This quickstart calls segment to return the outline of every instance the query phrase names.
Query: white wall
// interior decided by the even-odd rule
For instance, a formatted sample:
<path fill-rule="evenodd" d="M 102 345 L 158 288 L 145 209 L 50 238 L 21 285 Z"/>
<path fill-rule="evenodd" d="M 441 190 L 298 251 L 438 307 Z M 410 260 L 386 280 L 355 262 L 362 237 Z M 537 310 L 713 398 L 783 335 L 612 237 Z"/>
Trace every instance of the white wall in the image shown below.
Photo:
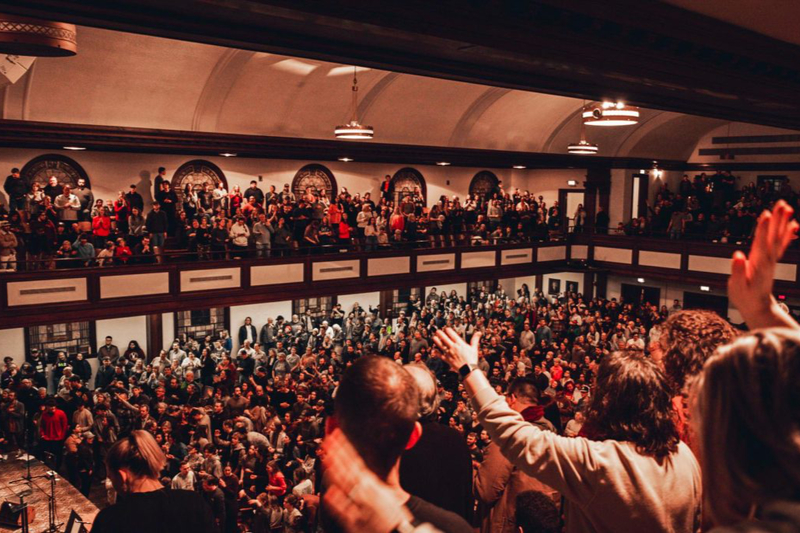
<path fill-rule="evenodd" d="M 292 309 L 292 301 L 282 301 L 280 302 L 274 302 L 236 306 L 230 307 L 230 318 L 231 334 L 234 348 L 233 353 L 237 352 L 239 347 L 238 338 L 239 328 L 243 325 L 246 318 L 251 316 L 253 324 L 256 328 L 258 333 L 260 333 L 261 328 L 266 322 L 268 318 L 276 318 L 280 315 L 287 319 L 291 319 Z"/>
<path fill-rule="evenodd" d="M 466 298 L 467 294 L 467 283 L 455 283 L 457 284 L 440 285 L 436 285 L 437 293 L 441 295 L 446 292 L 448 294 L 453 290 L 455 290 L 458 296 L 462 296 Z M 430 291 L 430 289 L 434 286 L 425 286 L 425 297 Z"/>
<path fill-rule="evenodd" d="M 338 296 L 337 301 L 342 305 L 342 309 L 347 313 L 351 311 L 354 304 L 358 303 L 363 310 L 368 311 L 370 307 L 377 308 L 380 304 L 380 292 L 372 292 L 368 293 L 348 294 Z"/>
<path fill-rule="evenodd" d="M 12 329 L 0 329 L 0 354 L 3 358 L 9 356 L 13 358 L 15 364 L 19 367 L 25 362 L 25 332 L 24 328 L 14 328 Z"/>
<path fill-rule="evenodd" d="M 582 294 L 584 293 L 584 274 L 580 272 L 555 272 L 557 273 L 544 274 L 543 281 L 543 292 L 548 296 L 549 279 L 557 279 L 561 281 L 561 285 L 560 289 L 561 293 L 566 292 L 566 282 L 576 282 L 578 285 L 578 292 Z M 528 287 L 532 287 L 530 283 Z"/>
<path fill-rule="evenodd" d="M 170 348 L 176 337 L 175 332 L 175 312 L 171 313 L 162 313 L 162 349 Z M 148 354 L 155 358 L 159 354 Z"/>
<path fill-rule="evenodd" d="M 98 349 L 105 344 L 105 336 L 111 336 L 113 344 L 117 346 L 122 356 L 131 340 L 136 340 L 141 348 L 146 352 L 148 348 L 147 325 L 147 317 L 143 315 L 137 316 L 103 320 L 96 320 L 96 345 Z M 89 359 L 90 366 L 92 367 L 93 376 L 96 374 L 99 364 L 98 358 L 94 357 Z"/>

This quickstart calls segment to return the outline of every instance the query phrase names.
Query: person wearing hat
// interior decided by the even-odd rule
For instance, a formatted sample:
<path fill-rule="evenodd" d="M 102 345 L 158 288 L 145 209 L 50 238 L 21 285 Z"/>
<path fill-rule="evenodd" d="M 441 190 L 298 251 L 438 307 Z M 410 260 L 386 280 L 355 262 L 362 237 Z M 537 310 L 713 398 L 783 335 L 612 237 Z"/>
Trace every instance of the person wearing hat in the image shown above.
<path fill-rule="evenodd" d="M 4 189 L 9 198 L 9 205 L 10 211 L 23 211 L 25 206 L 25 197 L 28 187 L 24 180 L 21 178 L 20 169 L 15 167 L 11 169 L 11 174 L 6 179 L 4 185 Z"/>
<path fill-rule="evenodd" d="M 137 186 L 131 183 L 129 192 L 125 194 L 125 199 L 130 209 L 137 208 L 141 214 L 144 209 L 144 201 L 142 195 L 137 192 Z"/>
<path fill-rule="evenodd" d="M 12 271 L 16 271 L 16 262 L 17 258 L 16 253 L 16 248 L 18 244 L 18 240 L 14 233 L 10 230 L 8 221 L 0 221 L 0 272 L 7 270 Z"/>

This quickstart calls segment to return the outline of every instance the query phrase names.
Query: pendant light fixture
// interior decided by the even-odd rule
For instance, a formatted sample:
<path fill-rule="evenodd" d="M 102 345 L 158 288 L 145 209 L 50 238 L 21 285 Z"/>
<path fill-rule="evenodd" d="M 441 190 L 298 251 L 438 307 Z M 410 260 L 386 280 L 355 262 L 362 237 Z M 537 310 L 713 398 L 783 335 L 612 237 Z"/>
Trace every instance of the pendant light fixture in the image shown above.
<path fill-rule="evenodd" d="M 579 142 L 569 144 L 567 148 L 569 154 L 582 155 L 593 155 L 598 153 L 599 149 L 597 145 L 588 142 L 585 138 L 585 123 L 581 121 L 581 137 Z M 586 109 L 585 103 L 583 109 Z"/>
<path fill-rule="evenodd" d="M 354 75 L 352 89 L 352 117 L 349 123 L 344 125 L 340 125 L 335 128 L 335 136 L 340 139 L 363 140 L 373 139 L 374 131 L 371 126 L 363 126 L 359 123 L 357 118 L 358 104 L 357 91 L 358 93 L 357 78 L 357 67 L 354 66 Z"/>
<path fill-rule="evenodd" d="M 613 102 L 605 101 L 603 102 L 597 102 L 584 106 L 582 113 L 583 123 L 587 125 L 598 126 L 620 126 L 633 125 L 638 123 L 640 112 L 638 107 L 626 105 L 622 102 Z"/>

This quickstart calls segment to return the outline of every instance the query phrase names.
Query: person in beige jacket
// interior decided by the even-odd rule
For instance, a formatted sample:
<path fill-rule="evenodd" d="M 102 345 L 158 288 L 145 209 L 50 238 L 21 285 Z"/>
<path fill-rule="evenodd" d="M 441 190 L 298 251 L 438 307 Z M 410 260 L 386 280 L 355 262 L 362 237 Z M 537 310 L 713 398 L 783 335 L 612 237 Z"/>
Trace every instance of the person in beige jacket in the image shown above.
<path fill-rule="evenodd" d="M 474 481 L 474 493 L 479 502 L 486 509 L 481 528 L 481 533 L 517 533 L 518 529 L 515 523 L 517 494 L 527 491 L 537 491 L 543 493 L 556 501 L 560 498 L 557 491 L 525 473 L 506 458 L 497 444 L 493 441 L 487 448 L 486 454 L 476 473 Z M 507 398 L 509 407 L 522 415 L 524 420 L 544 431 L 555 432 L 555 427 L 544 416 L 544 410 L 538 403 L 539 394 L 534 382 L 526 378 L 518 378 L 509 386 Z"/>
<path fill-rule="evenodd" d="M 558 490 L 565 499 L 566 532 L 651 533 L 691 533 L 700 530 L 701 476 L 698 463 L 688 446 L 680 441 L 672 409 L 670 388 L 663 372 L 656 363 L 640 352 L 616 352 L 603 359 L 597 373 L 597 390 L 588 408 L 585 432 L 594 439 L 562 437 L 529 424 L 496 393 L 483 373 L 477 372 L 479 333 L 474 334 L 469 345 L 449 327 L 436 333 L 435 343 L 445 352 L 443 357 L 461 376 L 481 423 L 509 461 L 525 473 Z"/>

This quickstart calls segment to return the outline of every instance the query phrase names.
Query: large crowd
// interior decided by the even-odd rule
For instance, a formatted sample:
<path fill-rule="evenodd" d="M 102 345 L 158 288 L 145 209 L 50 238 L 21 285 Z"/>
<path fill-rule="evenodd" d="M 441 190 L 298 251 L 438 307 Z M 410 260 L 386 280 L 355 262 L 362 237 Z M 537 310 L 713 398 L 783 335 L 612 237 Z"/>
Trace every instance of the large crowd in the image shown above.
<path fill-rule="evenodd" d="M 382 319 L 378 309 L 334 307 L 327 316 L 268 317 L 258 328 L 249 318 L 238 330 L 239 349 L 234 352 L 231 336 L 199 339 L 183 338 L 149 358 L 135 341 L 120 350 L 109 336 L 98 351 L 100 366 L 94 376 L 85 354 L 33 352 L 19 370 L 9 361 L 3 376 L 3 428 L 7 445 L 28 443 L 64 463 L 69 479 L 88 495 L 91 483 L 106 479 L 103 464 L 110 446 L 139 428 L 152 432 L 168 459 L 160 478 L 174 488 L 204 491 L 225 531 L 237 531 L 237 523 L 265 520 L 291 531 L 309 530 L 315 522 L 319 488 L 319 445 L 343 370 L 365 355 L 376 355 L 399 364 L 423 367 L 435 381 L 436 409 L 426 415 L 426 423 L 450 427 L 460 446 L 450 452 L 463 460 L 460 475 L 441 483 L 461 482 L 459 498 L 450 498 L 445 507 L 476 524 L 490 520 L 488 510 L 495 503 L 482 484 L 472 492 L 473 468 L 488 487 L 492 476 L 481 468 L 492 440 L 477 419 L 455 372 L 448 367 L 433 340 L 433 332 L 449 326 L 468 338 L 482 330 L 480 367 L 499 393 L 514 392 L 530 409 L 530 419 L 560 434 L 577 435 L 581 430 L 584 410 L 591 397 L 596 363 L 615 350 L 634 349 L 644 351 L 670 313 L 681 310 L 677 302 L 670 308 L 585 298 L 573 293 L 551 298 L 523 287 L 511 296 L 501 288 L 489 293 L 477 289 L 470 294 L 440 293 L 433 287 L 423 300 L 411 298 L 395 320 Z M 441 492 L 409 465 L 403 472 L 418 495 L 435 501 Z"/>
<path fill-rule="evenodd" d="M 161 262 L 167 257 L 180 260 L 213 259 L 283 255 L 298 251 L 310 254 L 347 248 L 367 251 L 391 247 L 430 246 L 547 240 L 561 233 L 563 221 L 557 201 L 551 205 L 528 191 L 505 191 L 499 186 L 483 195 L 468 195 L 465 199 L 442 197 L 428 208 L 419 187 L 395 192 L 388 174 L 381 184 L 379 197 L 372 199 L 370 192 L 350 194 L 344 187 L 334 198 L 311 188 L 296 196 L 287 183 L 279 191 L 273 184 L 264 192 L 254 180 L 243 192 L 237 184 L 227 191 L 223 184 L 200 187 L 187 184 L 179 196 L 161 168 L 155 179 L 154 201 L 149 210 L 135 184 L 108 201 L 97 197 L 82 178 L 74 189 L 60 185 L 54 176 L 44 188 L 35 183 L 29 188 L 16 167 L 6 179 L 4 188 L 9 198 L 8 209 L 0 205 L 0 268 L 30 269 L 61 268 Z"/>

